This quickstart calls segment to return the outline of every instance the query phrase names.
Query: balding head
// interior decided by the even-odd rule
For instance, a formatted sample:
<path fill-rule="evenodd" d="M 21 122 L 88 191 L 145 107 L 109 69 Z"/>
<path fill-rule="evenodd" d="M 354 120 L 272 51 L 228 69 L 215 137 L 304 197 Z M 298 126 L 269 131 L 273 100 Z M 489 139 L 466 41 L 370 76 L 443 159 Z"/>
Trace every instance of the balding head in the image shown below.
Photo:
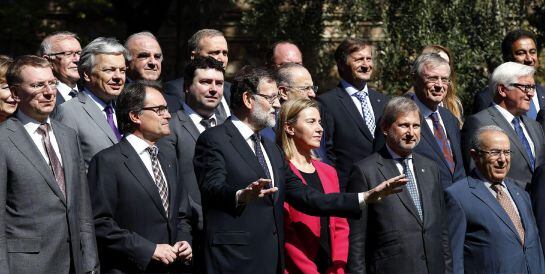
<path fill-rule="evenodd" d="M 311 99 L 316 96 L 317 89 L 314 85 L 310 74 L 306 68 L 299 64 L 295 63 L 287 63 L 279 68 L 277 71 L 277 79 L 279 91 L 282 100 L 280 101 L 285 101 L 297 98 L 302 98 Z"/>
<path fill-rule="evenodd" d="M 269 55 L 270 64 L 274 69 L 278 69 L 283 65 L 289 63 L 294 63 L 302 65 L 303 61 L 302 58 L 302 54 L 298 47 L 294 44 L 288 41 L 281 41 L 274 44 L 271 48 Z"/>

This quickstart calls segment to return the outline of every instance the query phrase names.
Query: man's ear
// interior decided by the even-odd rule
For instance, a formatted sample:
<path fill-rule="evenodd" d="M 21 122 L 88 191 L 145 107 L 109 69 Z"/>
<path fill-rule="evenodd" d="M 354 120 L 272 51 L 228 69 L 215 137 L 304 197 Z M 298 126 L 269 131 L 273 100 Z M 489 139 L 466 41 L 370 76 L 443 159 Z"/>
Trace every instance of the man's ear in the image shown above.
<path fill-rule="evenodd" d="M 254 105 L 253 96 L 250 92 L 244 92 L 242 96 L 242 99 L 243 103 L 247 109 L 253 109 Z"/>
<path fill-rule="evenodd" d="M 470 149 L 470 152 L 469 150 L 471 158 L 476 162 L 477 162 L 479 158 L 479 154 L 478 151 L 477 151 L 474 149 Z"/>
<path fill-rule="evenodd" d="M 283 101 L 287 101 L 288 99 L 288 94 L 287 96 L 288 89 L 284 86 L 278 86 L 279 93 L 280 97 L 282 100 Z"/>
<path fill-rule="evenodd" d="M 83 72 L 83 80 L 86 82 L 90 82 L 90 76 L 88 72 L 84 71 Z"/>
<path fill-rule="evenodd" d="M 129 117 L 132 122 L 139 125 L 141 122 L 139 117 L 139 113 L 132 111 L 129 113 Z"/>
<path fill-rule="evenodd" d="M 498 84 L 496 88 L 496 95 L 502 97 L 500 98 L 505 98 L 507 97 L 507 93 L 508 89 L 504 84 Z"/>

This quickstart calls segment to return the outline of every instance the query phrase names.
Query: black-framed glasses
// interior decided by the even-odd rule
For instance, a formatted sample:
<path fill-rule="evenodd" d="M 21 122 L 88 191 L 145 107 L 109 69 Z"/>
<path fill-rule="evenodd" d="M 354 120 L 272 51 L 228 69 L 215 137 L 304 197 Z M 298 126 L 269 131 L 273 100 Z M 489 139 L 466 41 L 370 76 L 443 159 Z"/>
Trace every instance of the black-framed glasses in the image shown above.
<path fill-rule="evenodd" d="M 505 157 L 509 157 L 511 155 L 512 151 L 510 150 L 498 150 L 494 149 L 489 151 L 479 149 L 478 151 L 482 154 L 484 154 L 488 155 L 492 158 L 499 158 L 502 153 Z"/>
<path fill-rule="evenodd" d="M 425 78 L 426 82 L 430 82 L 438 84 L 441 83 L 438 81 L 440 81 L 444 84 L 449 85 L 451 82 L 450 78 L 446 77 L 432 76 L 426 76 Z"/>
<path fill-rule="evenodd" d="M 168 106 L 164 105 L 158 105 L 160 106 L 146 107 L 141 108 L 141 110 L 149 110 L 154 112 L 158 115 L 160 116 L 165 115 L 168 111 Z"/>
<path fill-rule="evenodd" d="M 65 58 L 74 57 L 77 55 L 77 56 L 81 56 L 82 51 L 81 50 L 79 51 L 64 51 L 55 53 L 47 54 L 50 56 L 60 56 Z"/>
<path fill-rule="evenodd" d="M 273 105 L 276 100 L 279 99 L 280 96 L 281 95 L 277 94 L 273 96 L 266 95 L 257 93 L 255 94 L 253 94 L 259 96 L 267 100 L 269 104 Z"/>
<path fill-rule="evenodd" d="M 318 91 L 318 86 L 285 86 L 289 88 L 290 88 L 303 92 L 310 92 L 311 90 L 315 93 L 319 92 Z"/>
<path fill-rule="evenodd" d="M 512 83 L 508 85 L 511 86 L 515 87 L 519 89 L 525 93 L 536 92 L 536 85 L 524 84 L 516 83 Z"/>

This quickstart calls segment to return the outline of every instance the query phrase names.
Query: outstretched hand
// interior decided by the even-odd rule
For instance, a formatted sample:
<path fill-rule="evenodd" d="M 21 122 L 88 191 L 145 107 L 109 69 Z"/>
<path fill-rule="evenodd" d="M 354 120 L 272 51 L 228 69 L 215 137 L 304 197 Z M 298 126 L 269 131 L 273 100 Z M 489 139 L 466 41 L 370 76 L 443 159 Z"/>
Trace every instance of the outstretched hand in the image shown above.
<path fill-rule="evenodd" d="M 238 198 L 238 203 L 247 203 L 255 199 L 264 197 L 278 191 L 278 187 L 264 188 L 269 185 L 273 182 L 269 179 L 265 179 L 261 178 L 254 182 L 253 182 L 244 189 L 240 190 Z"/>
<path fill-rule="evenodd" d="M 408 180 L 404 174 L 391 178 L 383 182 L 374 188 L 368 191 L 364 192 L 364 199 L 366 203 L 374 203 L 389 195 L 401 192 L 402 190 L 400 187 L 406 184 Z"/>

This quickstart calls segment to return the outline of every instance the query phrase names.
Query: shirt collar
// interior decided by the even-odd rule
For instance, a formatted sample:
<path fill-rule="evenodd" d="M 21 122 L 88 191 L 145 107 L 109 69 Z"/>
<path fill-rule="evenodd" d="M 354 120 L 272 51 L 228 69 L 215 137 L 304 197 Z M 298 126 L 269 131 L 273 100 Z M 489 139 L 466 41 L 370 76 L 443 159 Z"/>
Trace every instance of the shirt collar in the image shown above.
<path fill-rule="evenodd" d="M 144 140 L 133 134 L 128 134 L 125 138 L 135 150 L 137 153 L 139 155 L 146 151 L 147 148 L 151 146 Z"/>
<path fill-rule="evenodd" d="M 24 127 L 27 131 L 32 133 L 36 132 L 38 128 L 42 123 L 30 117 L 19 110 L 20 111 L 17 111 L 15 115 L 18 120 L 22 123 Z M 52 124 L 51 123 L 49 116 L 46 120 L 46 124 L 47 122 L 50 126 Z"/>
<path fill-rule="evenodd" d="M 362 90 L 359 90 L 355 88 L 355 87 L 346 81 L 342 79 L 340 81 L 341 87 L 351 96 L 355 93 L 362 91 L 362 92 L 367 93 L 368 93 L 368 88 L 366 83 L 364 87 Z"/>
<path fill-rule="evenodd" d="M 77 85 L 73 88 L 69 87 L 68 85 L 64 83 L 59 81 L 59 84 L 57 85 L 57 89 L 60 94 L 65 98 L 69 96 L 70 91 L 74 90 L 78 91 Z"/>
<path fill-rule="evenodd" d="M 82 91 L 87 95 L 89 96 L 94 103 L 98 106 L 101 111 L 104 111 L 104 109 L 108 104 L 103 101 L 92 92 L 86 88 Z M 114 110 L 115 113 L 115 109 L 112 105 L 112 109 Z M 111 106 L 111 103 L 110 104 Z"/>
<path fill-rule="evenodd" d="M 388 151 L 392 157 L 393 159 L 397 160 L 406 158 L 408 159 L 412 159 L 412 153 L 406 157 L 403 157 L 399 155 L 391 149 L 388 145 L 387 143 L 386 146 L 386 147 Z"/>
<path fill-rule="evenodd" d="M 475 169 L 475 174 L 478 178 L 482 180 L 487 188 L 491 188 L 492 182 L 491 182 L 484 177 L 480 171 L 476 168 Z M 505 183 L 503 180 L 500 184 L 504 187 L 506 187 Z"/>
<path fill-rule="evenodd" d="M 206 119 L 199 114 L 194 111 L 191 107 L 184 102 L 183 105 L 184 112 L 189 116 L 194 123 L 194 124 L 198 124 L 200 123 L 202 119 Z M 217 122 L 217 119 L 214 112 L 208 119 L 212 119 Z"/>
<path fill-rule="evenodd" d="M 247 125 L 243 122 L 239 120 L 240 119 L 233 114 L 231 116 L 231 120 L 233 124 L 241 134 L 244 139 L 244 140 L 248 140 L 255 132 Z"/>
<path fill-rule="evenodd" d="M 495 103 L 493 103 L 493 105 L 507 121 L 511 124 L 513 119 L 515 118 L 515 116 L 509 112 L 509 111 L 499 105 Z"/>
<path fill-rule="evenodd" d="M 439 111 L 434 111 L 429 108 L 415 95 L 414 98 L 415 98 L 415 102 L 418 106 L 424 118 L 428 118 L 432 113 L 437 112 L 439 116 Z"/>

